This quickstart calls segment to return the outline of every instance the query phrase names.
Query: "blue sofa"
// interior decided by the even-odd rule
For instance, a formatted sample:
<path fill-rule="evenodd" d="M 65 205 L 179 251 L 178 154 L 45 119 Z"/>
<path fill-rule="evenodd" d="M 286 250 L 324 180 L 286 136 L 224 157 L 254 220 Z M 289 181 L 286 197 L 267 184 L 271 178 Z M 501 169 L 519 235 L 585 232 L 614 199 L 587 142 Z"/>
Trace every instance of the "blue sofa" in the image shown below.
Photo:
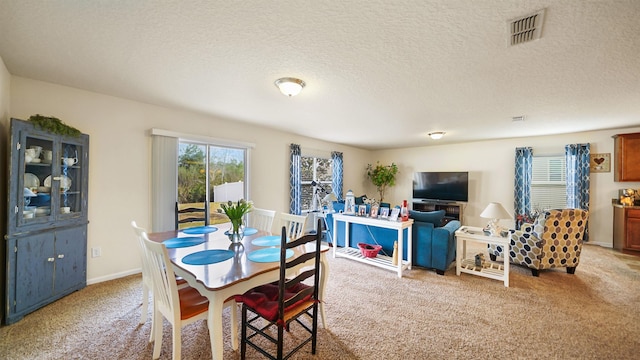
<path fill-rule="evenodd" d="M 443 275 L 455 258 L 456 245 L 454 233 L 461 225 L 458 220 L 449 221 L 445 226 L 440 226 L 444 215 L 444 210 L 428 212 L 422 212 L 410 210 L 410 218 L 414 219 L 412 230 L 412 261 L 414 266 L 435 269 L 439 275 Z M 380 254 L 392 256 L 394 243 L 397 239 L 397 231 L 392 229 L 378 228 L 360 224 L 350 224 L 350 247 L 357 247 L 357 243 L 362 242 L 370 244 L 377 244 L 383 247 Z M 338 222 L 337 237 L 337 246 L 345 247 L 345 226 L 344 222 Z M 328 241 L 332 243 L 333 230 L 333 214 L 327 214 L 326 221 Z M 403 235 L 404 241 L 402 258 L 407 260 L 407 228 Z M 334 203 L 334 210 L 338 212 L 343 209 L 344 204 Z"/>

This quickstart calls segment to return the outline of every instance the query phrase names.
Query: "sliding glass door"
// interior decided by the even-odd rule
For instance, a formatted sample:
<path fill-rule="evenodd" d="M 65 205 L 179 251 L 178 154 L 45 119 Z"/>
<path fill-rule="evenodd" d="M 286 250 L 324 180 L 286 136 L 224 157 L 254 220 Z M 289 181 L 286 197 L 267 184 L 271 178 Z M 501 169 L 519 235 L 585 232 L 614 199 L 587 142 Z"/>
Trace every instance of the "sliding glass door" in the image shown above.
<path fill-rule="evenodd" d="M 180 140 L 178 148 L 178 172 L 177 191 L 179 208 L 194 207 L 207 207 L 209 212 L 209 224 L 215 224 L 228 221 L 226 216 L 217 212 L 222 202 L 233 201 L 247 198 L 246 180 L 247 152 L 245 148 L 236 148 L 211 144 L 192 142 Z"/>

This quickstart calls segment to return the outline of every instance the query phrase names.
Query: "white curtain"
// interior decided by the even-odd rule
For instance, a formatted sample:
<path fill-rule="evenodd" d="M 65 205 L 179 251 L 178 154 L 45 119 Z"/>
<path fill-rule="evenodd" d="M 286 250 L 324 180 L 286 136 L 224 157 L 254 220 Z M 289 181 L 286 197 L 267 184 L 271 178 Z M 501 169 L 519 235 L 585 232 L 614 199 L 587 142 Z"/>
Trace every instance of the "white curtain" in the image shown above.
<path fill-rule="evenodd" d="M 152 232 L 159 232 L 173 230 L 175 229 L 175 205 L 177 200 L 178 146 L 179 138 L 156 135 L 152 135 L 152 170 L 151 177 L 152 189 L 151 199 L 152 219 Z"/>

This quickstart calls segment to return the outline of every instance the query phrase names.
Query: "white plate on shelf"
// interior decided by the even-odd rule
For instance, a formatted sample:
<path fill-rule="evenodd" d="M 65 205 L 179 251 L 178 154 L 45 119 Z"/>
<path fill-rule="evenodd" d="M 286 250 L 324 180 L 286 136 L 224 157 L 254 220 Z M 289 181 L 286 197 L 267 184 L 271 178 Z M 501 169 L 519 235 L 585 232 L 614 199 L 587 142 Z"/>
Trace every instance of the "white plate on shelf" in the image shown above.
<path fill-rule="evenodd" d="M 71 187 L 72 182 L 70 178 L 64 175 L 60 175 L 60 189 L 64 192 L 68 191 Z M 49 175 L 44 181 L 44 186 L 51 187 L 51 175 Z"/>
<path fill-rule="evenodd" d="M 40 186 L 40 181 L 38 177 L 34 174 L 30 173 L 25 173 L 24 176 L 24 187 L 27 188 L 31 189 L 32 188 L 36 188 Z"/>

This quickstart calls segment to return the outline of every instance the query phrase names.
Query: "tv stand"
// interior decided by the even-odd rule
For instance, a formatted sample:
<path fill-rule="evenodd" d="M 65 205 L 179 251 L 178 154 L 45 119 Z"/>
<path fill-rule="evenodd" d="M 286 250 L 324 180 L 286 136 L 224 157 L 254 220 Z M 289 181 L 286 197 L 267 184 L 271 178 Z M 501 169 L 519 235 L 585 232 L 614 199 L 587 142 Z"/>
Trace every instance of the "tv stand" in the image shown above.
<path fill-rule="evenodd" d="M 462 224 L 463 218 L 463 210 L 464 204 L 455 202 L 451 202 L 436 200 L 432 200 L 424 199 L 420 201 L 415 201 L 412 203 L 413 207 L 413 210 L 426 212 L 430 211 L 445 210 L 445 218 L 447 221 L 454 220 L 459 220 Z"/>

